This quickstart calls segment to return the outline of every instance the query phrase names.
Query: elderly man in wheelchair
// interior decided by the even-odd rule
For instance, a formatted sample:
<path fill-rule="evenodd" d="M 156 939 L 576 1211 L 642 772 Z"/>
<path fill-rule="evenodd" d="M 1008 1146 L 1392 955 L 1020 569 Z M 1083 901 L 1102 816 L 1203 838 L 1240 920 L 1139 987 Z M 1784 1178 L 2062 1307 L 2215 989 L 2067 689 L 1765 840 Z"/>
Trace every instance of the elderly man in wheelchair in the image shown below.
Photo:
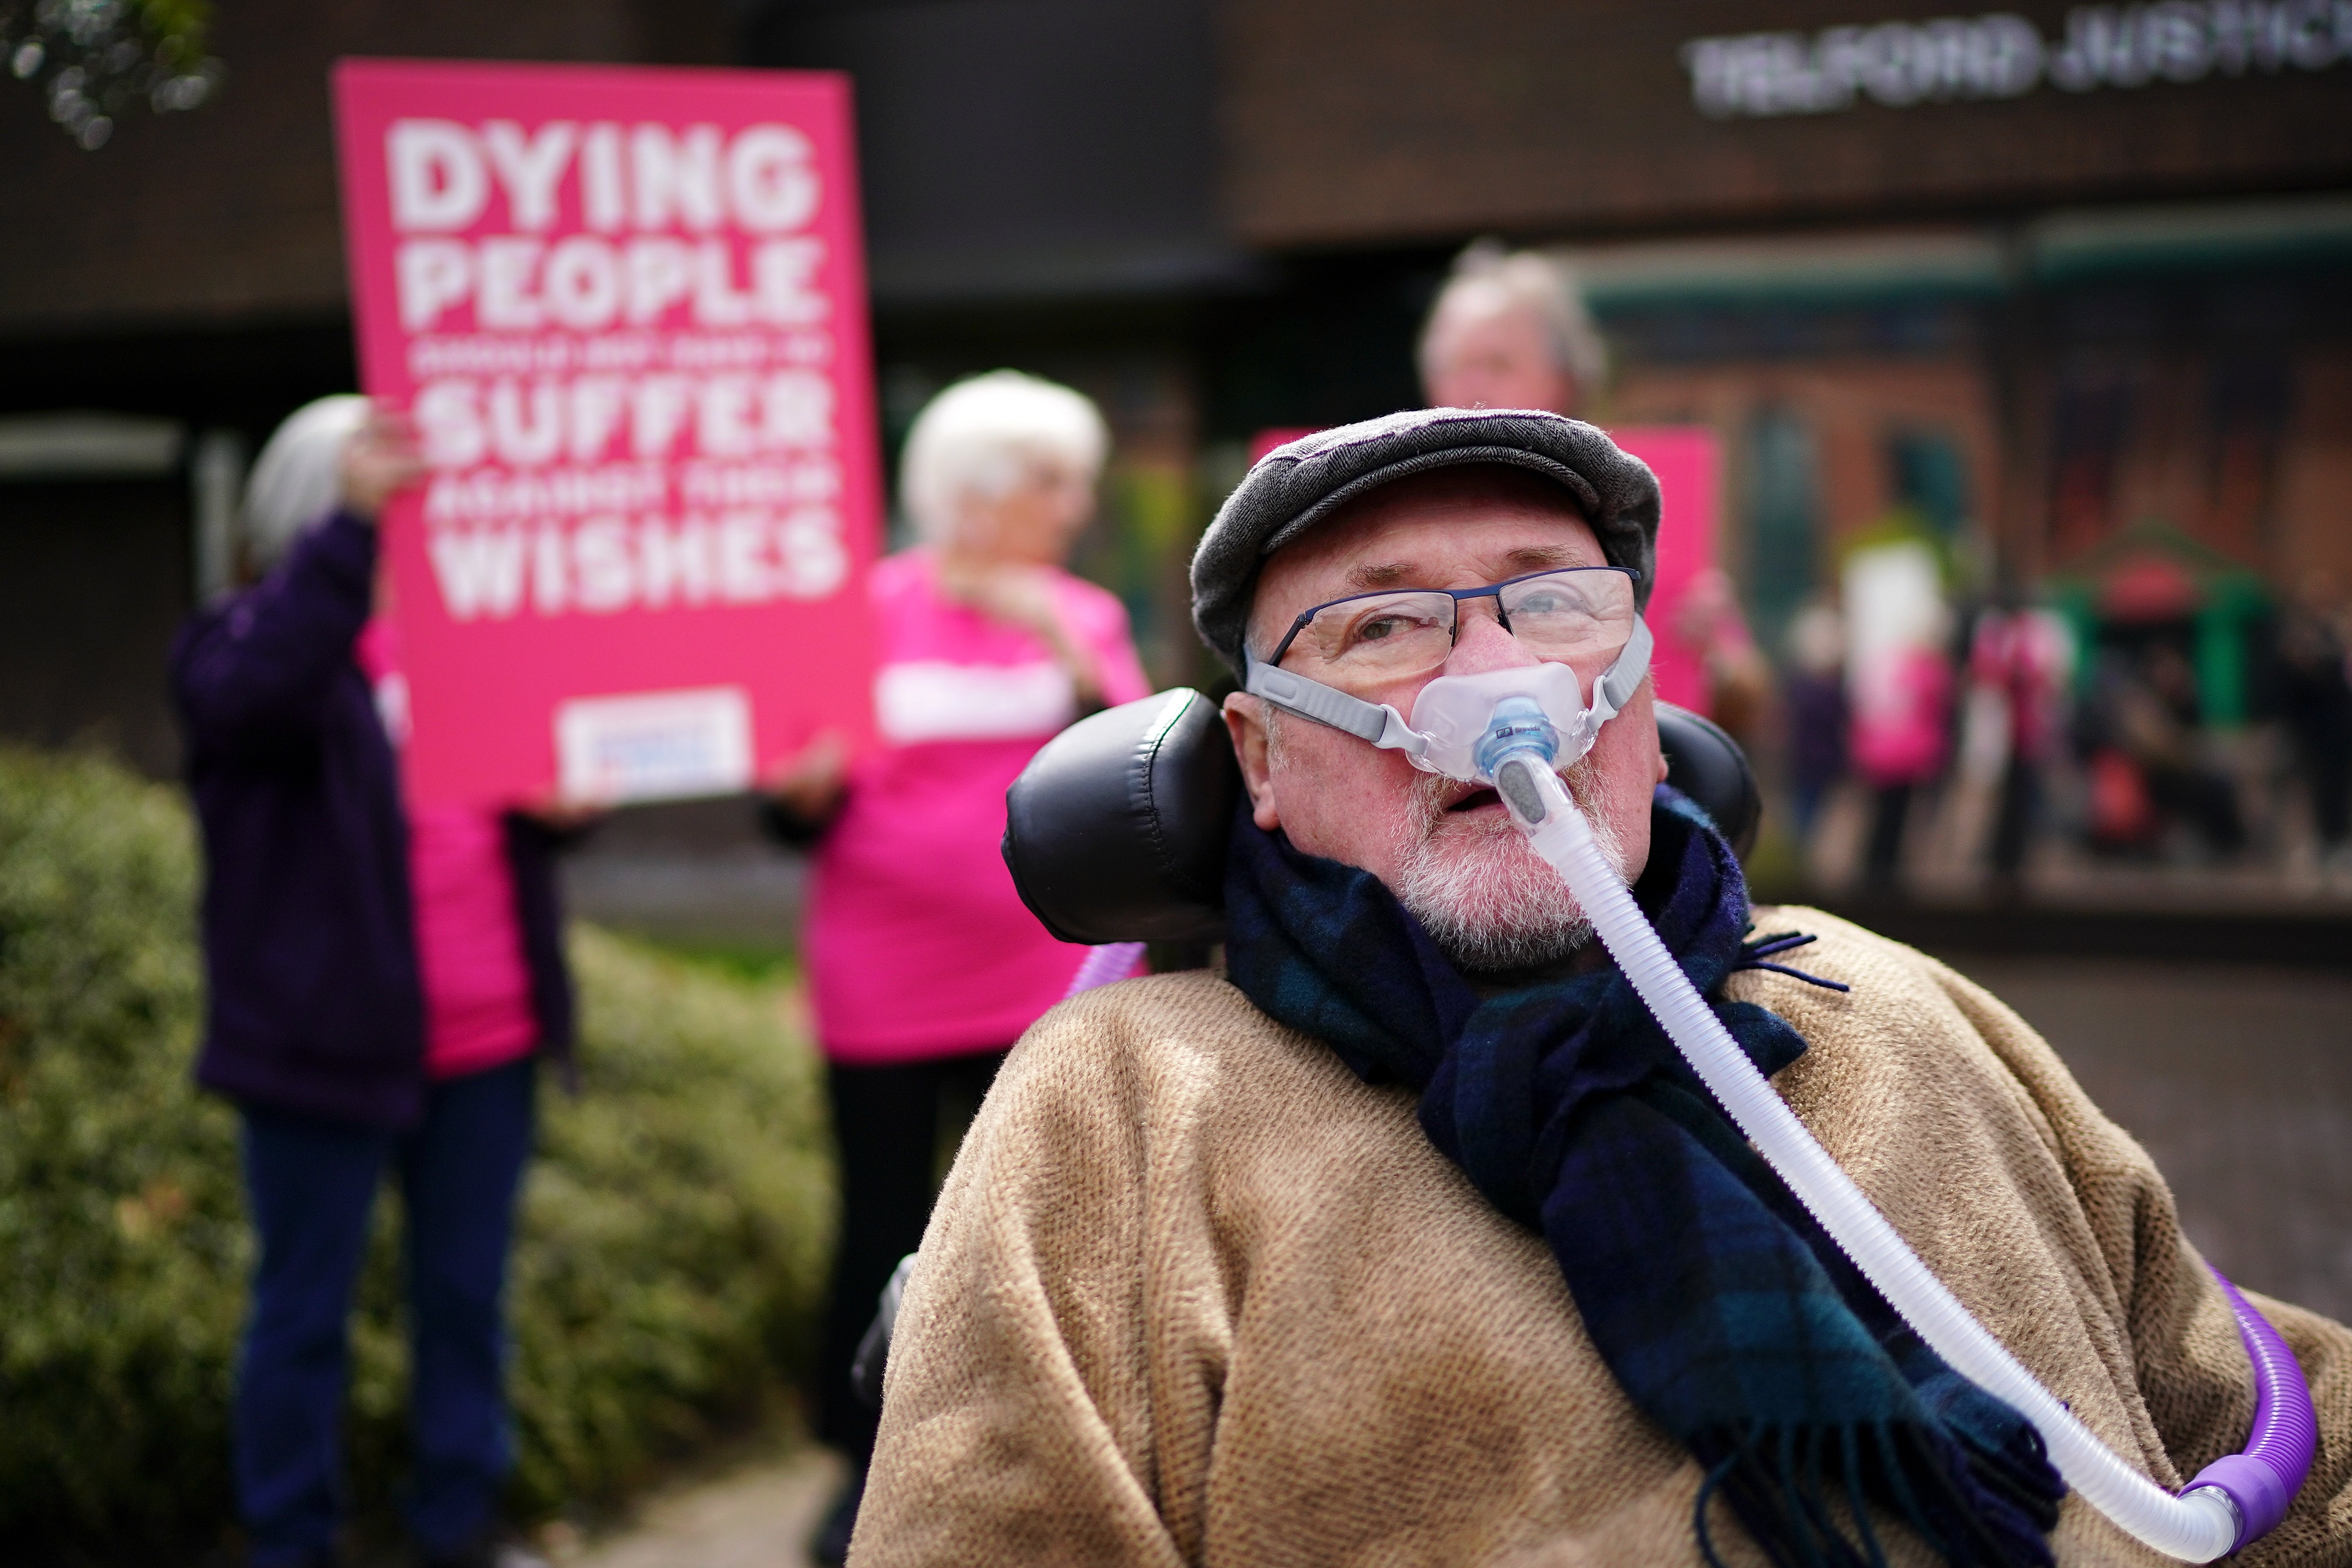
<path fill-rule="evenodd" d="M 1089 990 L 1044 1017 L 1016 1047 L 956 1159 L 888 1333 L 881 1432 L 852 1563 L 1856 1563 L 2352 1560 L 2352 1333 L 2305 1310 L 2239 1296 L 2183 1239 L 2163 1179 L 2013 1012 L 1936 961 L 1815 910 L 1751 907 L 1734 847 L 1757 814 L 1744 760 L 1718 731 L 1652 700 L 1643 617 L 1659 512 L 1654 477 L 1592 426 L 1543 413 L 1434 409 L 1322 432 L 1265 458 L 1218 514 L 1192 564 L 1195 623 L 1243 684 L 1220 710 L 1182 690 L 1097 715 L 1047 747 L 1010 795 L 1006 856 L 1029 906 L 1066 940 L 1219 939 L 1223 965 Z"/>

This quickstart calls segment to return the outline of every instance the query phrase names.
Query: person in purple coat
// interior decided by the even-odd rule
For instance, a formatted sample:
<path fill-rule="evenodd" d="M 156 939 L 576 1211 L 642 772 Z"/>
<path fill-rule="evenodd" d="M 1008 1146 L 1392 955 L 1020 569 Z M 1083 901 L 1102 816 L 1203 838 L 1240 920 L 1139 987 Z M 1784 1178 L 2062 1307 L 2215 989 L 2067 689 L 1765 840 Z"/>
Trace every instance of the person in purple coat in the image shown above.
<path fill-rule="evenodd" d="M 356 396 L 308 405 L 281 426 L 257 461 L 242 520 L 243 589 L 194 615 L 173 644 L 170 670 L 207 864 L 202 921 L 208 984 L 206 1034 L 195 1077 L 239 1108 L 247 1201 L 260 1244 L 233 1410 L 234 1473 L 254 1568 L 302 1568 L 335 1562 L 345 1508 L 340 1427 L 348 1374 L 348 1321 L 377 1184 L 392 1173 L 405 1208 L 415 1468 L 404 1512 L 421 1562 L 432 1568 L 515 1568 L 536 1560 L 500 1536 L 496 1499 L 512 1458 L 504 1387 L 503 1283 L 533 1123 L 535 1058 L 569 1061 L 574 1026 L 552 862 L 560 827 L 521 812 L 404 809 L 394 762 L 406 709 L 391 624 L 379 616 L 377 513 L 387 497 L 422 472 L 412 429 Z"/>

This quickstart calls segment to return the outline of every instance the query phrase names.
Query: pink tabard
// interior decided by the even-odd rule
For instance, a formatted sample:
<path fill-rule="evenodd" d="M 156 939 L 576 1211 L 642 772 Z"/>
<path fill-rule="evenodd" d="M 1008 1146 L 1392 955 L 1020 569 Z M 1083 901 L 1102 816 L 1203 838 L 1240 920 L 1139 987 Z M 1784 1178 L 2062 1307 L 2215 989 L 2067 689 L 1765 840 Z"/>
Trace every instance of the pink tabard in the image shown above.
<path fill-rule="evenodd" d="M 1006 788 L 1038 749 L 1076 716 L 1072 683 L 1039 637 L 940 596 L 929 551 L 916 548 L 878 563 L 870 580 L 881 646 L 874 699 L 884 745 L 856 768 L 843 810 L 817 853 L 805 943 L 823 1048 L 833 1059 L 857 1064 L 913 1060 L 1008 1045 L 1065 994 L 1088 950 L 1051 938 L 1020 901 L 1000 856 Z M 1123 607 L 1111 594 L 1063 573 L 1055 575 L 1063 622 L 1092 656 L 1105 699 L 1114 706 L 1149 694 L 1150 688 L 1134 652 Z"/>
<path fill-rule="evenodd" d="M 425 1065 L 428 1077 L 438 1081 L 486 1070 L 531 1054 L 539 1037 L 500 814 L 478 807 L 441 807 L 407 812 L 411 883 L 426 1021 Z M 356 658 L 375 686 L 378 706 L 395 747 L 406 739 L 405 691 L 392 624 L 379 617 L 365 627 L 355 648 Z"/>

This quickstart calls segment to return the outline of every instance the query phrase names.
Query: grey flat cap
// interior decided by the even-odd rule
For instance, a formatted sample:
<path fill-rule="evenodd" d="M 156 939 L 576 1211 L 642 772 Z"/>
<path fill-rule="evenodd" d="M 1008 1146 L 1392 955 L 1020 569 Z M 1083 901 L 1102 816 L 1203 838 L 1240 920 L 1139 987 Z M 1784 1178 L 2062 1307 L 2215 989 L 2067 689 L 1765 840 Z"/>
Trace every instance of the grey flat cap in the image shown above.
<path fill-rule="evenodd" d="M 1258 462 L 1223 505 L 1202 538 L 1190 567 L 1194 623 L 1203 640 L 1238 674 L 1242 670 L 1244 634 L 1256 580 L 1265 559 L 1353 498 L 1391 481 L 1434 468 L 1472 464 L 1499 464 L 1525 468 L 1554 479 L 1570 492 L 1597 534 L 1609 562 L 1641 572 L 1636 601 L 1646 606 L 1653 578 L 1661 494 L 1653 471 L 1593 426 L 1542 411 L 1439 409 L 1407 411 L 1316 433 L 1276 448 Z"/>

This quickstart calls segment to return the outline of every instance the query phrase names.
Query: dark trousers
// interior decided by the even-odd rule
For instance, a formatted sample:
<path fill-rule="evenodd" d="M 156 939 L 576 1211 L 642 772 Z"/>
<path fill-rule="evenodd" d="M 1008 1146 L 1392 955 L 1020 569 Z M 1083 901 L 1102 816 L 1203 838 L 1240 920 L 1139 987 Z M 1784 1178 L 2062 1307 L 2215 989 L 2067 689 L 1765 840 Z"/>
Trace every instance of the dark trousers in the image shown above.
<path fill-rule="evenodd" d="M 984 1096 L 1007 1051 L 996 1050 L 884 1067 L 828 1064 L 828 1089 L 841 1166 L 841 1235 L 831 1286 L 819 1373 L 820 1436 L 843 1449 L 861 1469 L 873 1449 L 879 1413 L 856 1397 L 849 1384 L 849 1370 L 860 1340 L 877 1314 L 879 1295 L 900 1259 L 918 1248 L 937 1192 L 939 1155 L 959 1113 L 968 1115 Z"/>
<path fill-rule="evenodd" d="M 2323 850 L 2331 850 L 2343 844 L 2352 833 L 2352 735 L 2314 729 L 2302 734 L 2304 756 L 2311 789 L 2315 825 Z"/>
<path fill-rule="evenodd" d="M 2214 771 L 2148 764 L 2144 771 L 2149 795 L 2160 812 L 2170 817 L 2189 822 L 2213 851 L 2225 856 L 2236 855 L 2244 846 L 2246 837 L 2234 786 L 2227 776 Z"/>
<path fill-rule="evenodd" d="M 1906 823 L 1914 788 L 1908 782 L 1878 785 L 1874 794 L 1873 817 L 1865 855 L 1865 874 L 1870 884 L 1878 890 L 1890 890 L 1896 887 L 1901 868 Z"/>
<path fill-rule="evenodd" d="M 2003 776 L 1994 832 L 1990 846 L 1990 862 L 1996 876 L 2013 884 L 2022 873 L 2039 797 L 2036 764 L 2014 753 L 2008 762 Z"/>
<path fill-rule="evenodd" d="M 373 1197 L 388 1164 L 396 1171 L 404 1202 L 415 1472 L 404 1511 L 412 1532 L 429 1553 L 452 1552 L 489 1524 L 511 1452 L 503 1388 L 505 1342 L 500 1301 L 520 1178 L 532 1137 L 535 1066 L 527 1059 L 432 1086 L 423 1123 L 406 1135 L 247 1106 L 244 1110 L 245 1178 L 261 1248 L 234 1400 L 234 1462 L 241 1512 L 252 1540 L 253 1568 L 300 1563 L 331 1546 L 346 1509 L 340 1436 L 348 1380 L 348 1325 L 355 1282 L 365 1256 Z"/>

